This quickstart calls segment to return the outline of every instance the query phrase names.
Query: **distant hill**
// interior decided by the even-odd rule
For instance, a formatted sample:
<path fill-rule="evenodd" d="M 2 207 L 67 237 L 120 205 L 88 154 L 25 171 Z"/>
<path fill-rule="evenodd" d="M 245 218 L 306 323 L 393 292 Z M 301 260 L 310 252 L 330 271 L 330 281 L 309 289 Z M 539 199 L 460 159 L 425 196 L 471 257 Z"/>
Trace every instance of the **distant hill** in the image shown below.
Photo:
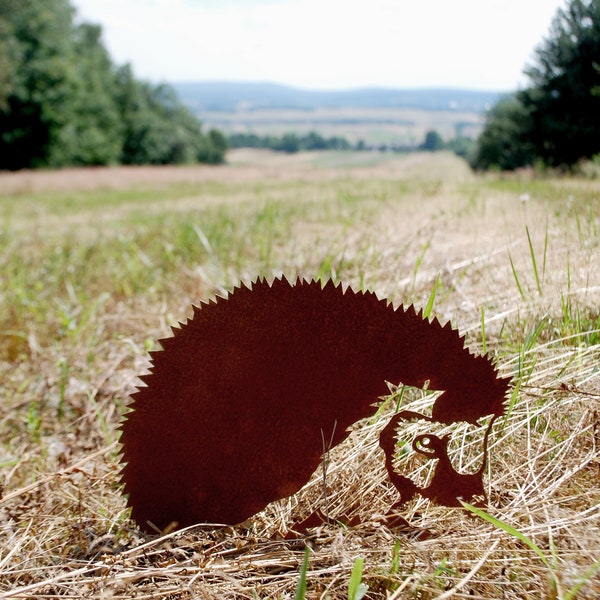
<path fill-rule="evenodd" d="M 312 110 L 318 108 L 412 108 L 435 111 L 455 110 L 461 112 L 481 113 L 488 107 L 496 102 L 503 93 L 499 92 L 440 88 L 424 89 L 362 88 L 347 90 L 311 90 L 292 87 L 280 84 L 253 82 L 214 82 L 184 82 L 172 84 L 183 102 L 194 112 L 222 112 L 275 109 Z"/>

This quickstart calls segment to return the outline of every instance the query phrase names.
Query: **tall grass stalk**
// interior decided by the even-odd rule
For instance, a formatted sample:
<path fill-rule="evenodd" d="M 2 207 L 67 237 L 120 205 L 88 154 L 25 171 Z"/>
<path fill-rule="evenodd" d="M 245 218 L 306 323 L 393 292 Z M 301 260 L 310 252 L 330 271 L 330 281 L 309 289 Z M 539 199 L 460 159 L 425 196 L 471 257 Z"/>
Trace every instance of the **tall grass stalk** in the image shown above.
<path fill-rule="evenodd" d="M 440 281 L 440 276 L 438 275 L 435 280 L 434 285 L 431 292 L 426 305 L 423 312 L 423 318 L 430 319 L 433 310 L 433 306 L 435 301 L 439 283 Z"/>
<path fill-rule="evenodd" d="M 294 600 L 304 600 L 306 596 L 307 588 L 307 575 L 309 566 L 311 550 L 310 550 L 309 546 L 306 546 L 304 551 L 303 560 L 300 571 L 298 583 L 296 589 L 294 596 Z"/>
<path fill-rule="evenodd" d="M 518 289 L 520 295 L 523 300 L 526 300 L 526 296 L 523 290 L 513 259 L 510 251 L 508 254 L 511 268 L 514 279 Z"/>
<path fill-rule="evenodd" d="M 429 239 L 422 247 L 420 252 L 416 259 L 415 264 L 413 269 L 412 278 L 410 289 L 410 295 L 413 295 L 416 287 L 416 283 L 419 271 L 425 257 L 431 245 L 431 241 Z"/>
<path fill-rule="evenodd" d="M 530 234 L 528 226 L 526 226 L 526 231 L 529 247 L 532 264 L 537 288 L 539 295 L 542 296 L 542 289 L 539 272 L 538 271 L 537 261 Z M 544 270 L 545 266 L 546 254 L 545 256 L 546 249 L 546 245 L 545 243 L 544 256 Z M 547 232 L 546 234 L 546 241 L 547 239 Z"/>

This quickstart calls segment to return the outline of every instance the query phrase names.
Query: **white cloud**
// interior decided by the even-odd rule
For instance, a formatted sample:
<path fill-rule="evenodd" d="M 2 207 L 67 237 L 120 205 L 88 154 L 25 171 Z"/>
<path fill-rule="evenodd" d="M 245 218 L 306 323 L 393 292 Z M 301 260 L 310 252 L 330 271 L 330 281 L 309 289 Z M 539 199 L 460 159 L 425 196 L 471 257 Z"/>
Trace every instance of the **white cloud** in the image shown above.
<path fill-rule="evenodd" d="M 556 0 L 506 0 L 502 2 L 479 0 L 429 0 L 423 3 L 403 0 L 155 0 L 74 0 L 84 19 L 101 23 L 105 28 L 105 39 L 115 61 L 132 63 L 138 76 L 155 80 L 233 79 L 277 81 L 311 87 L 353 87 L 363 85 L 418 86 L 450 85 L 502 89 L 514 88 L 535 45 L 540 42 L 560 1 Z"/>

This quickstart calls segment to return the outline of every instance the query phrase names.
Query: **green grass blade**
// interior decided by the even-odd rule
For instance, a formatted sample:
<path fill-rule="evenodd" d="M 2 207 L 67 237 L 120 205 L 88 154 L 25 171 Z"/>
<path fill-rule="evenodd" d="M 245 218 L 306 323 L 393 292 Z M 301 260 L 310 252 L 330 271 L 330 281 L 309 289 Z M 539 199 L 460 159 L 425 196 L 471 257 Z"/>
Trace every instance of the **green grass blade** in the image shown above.
<path fill-rule="evenodd" d="M 543 319 L 538 322 L 533 330 L 529 332 L 523 344 L 523 349 L 524 353 L 530 352 L 534 347 L 537 343 L 538 339 L 546 325 L 546 320 Z"/>
<path fill-rule="evenodd" d="M 427 252 L 432 242 L 428 241 L 424 245 L 421 252 L 417 258 L 413 272 L 412 276 L 411 291 L 410 293 L 413 294 L 415 290 L 417 277 L 422 263 Z"/>
<path fill-rule="evenodd" d="M 487 352 L 487 342 L 486 338 L 485 321 L 485 308 L 483 305 L 481 308 L 481 327 L 482 345 L 482 349 L 484 354 L 488 353 Z"/>
<path fill-rule="evenodd" d="M 400 549 L 401 547 L 400 540 L 396 540 L 393 550 L 392 556 L 392 560 L 390 568 L 389 573 L 393 575 L 397 574 L 399 572 L 400 564 Z"/>
<path fill-rule="evenodd" d="M 510 252 L 509 253 L 509 259 L 513 276 L 520 294 L 520 295 L 524 301 L 526 298 L 522 287 Z"/>
<path fill-rule="evenodd" d="M 294 596 L 294 600 L 304 600 L 306 595 L 307 587 L 307 573 L 309 565 L 310 553 L 310 549 L 307 545 L 304 552 L 303 564 L 300 571 L 300 575 L 297 587 Z"/>
<path fill-rule="evenodd" d="M 540 296 L 542 295 L 542 289 L 538 269 L 537 262 L 529 230 L 526 225 L 526 230 L 527 236 L 530 252 L 536 283 L 537 289 Z"/>
<path fill-rule="evenodd" d="M 474 514 L 485 520 L 519 540 L 535 552 L 535 553 L 552 574 L 552 568 L 548 559 L 537 544 L 527 536 L 507 523 L 490 515 L 486 512 L 476 507 L 465 502 L 461 501 L 462 506 Z"/>
<path fill-rule="evenodd" d="M 546 268 L 547 260 L 548 238 L 548 222 L 546 222 L 546 227 L 544 243 L 543 265 L 542 266 L 542 284 L 544 283 L 545 279 Z"/>
<path fill-rule="evenodd" d="M 362 600 L 368 590 L 368 585 L 361 582 L 364 564 L 364 558 L 357 558 L 354 563 L 348 587 L 348 600 Z"/>
<path fill-rule="evenodd" d="M 432 312 L 433 307 L 435 300 L 440 279 L 438 274 L 436 278 L 434 285 L 429 297 L 428 301 L 424 310 L 423 316 L 425 319 L 429 319 Z"/>
<path fill-rule="evenodd" d="M 398 400 L 397 400 L 395 412 L 398 413 L 404 397 L 407 387 L 408 386 L 402 385 L 400 392 L 398 396 Z"/>

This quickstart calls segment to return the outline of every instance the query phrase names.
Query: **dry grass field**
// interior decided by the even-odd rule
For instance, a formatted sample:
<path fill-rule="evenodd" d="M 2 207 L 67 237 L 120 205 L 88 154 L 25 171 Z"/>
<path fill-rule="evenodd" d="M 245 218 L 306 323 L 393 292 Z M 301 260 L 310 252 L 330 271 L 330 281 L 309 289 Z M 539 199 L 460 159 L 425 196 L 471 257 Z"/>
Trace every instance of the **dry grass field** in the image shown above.
<path fill-rule="evenodd" d="M 271 599 L 598 598 L 600 592 L 600 182 L 591 179 L 542 177 L 529 174 L 476 176 L 454 155 L 303 154 L 288 156 L 238 150 L 222 167 L 124 168 L 0 174 L 0 598 L 226 598 Z M 505 417 L 494 424 L 485 483 L 490 503 L 482 515 L 415 500 L 405 509 L 412 531 L 388 529 L 379 518 L 397 498 L 387 478 L 376 437 L 399 400 L 394 387 L 375 417 L 358 424 L 349 439 L 331 453 L 326 480 L 326 506 L 321 471 L 295 496 L 276 503 L 240 526 L 214 530 L 199 526 L 157 537 L 145 537 L 130 520 L 119 482 L 118 423 L 159 338 L 170 335 L 170 326 L 191 316 L 191 304 L 225 292 L 238 282 L 283 274 L 344 282 L 399 303 L 433 304 L 433 313 L 465 333 L 470 349 L 492 353 L 502 374 L 515 378 Z M 331 524 L 310 530 L 306 538 L 283 539 L 292 523 L 318 506 L 333 517 Z M 452 459 L 464 471 L 482 459 L 468 434 L 453 450 Z M 432 400 L 426 392 L 408 388 L 402 395 L 402 408 L 415 411 Z M 360 516 L 363 524 L 348 528 L 335 522 L 335 516 L 349 511 Z M 425 478 L 424 466 L 409 460 L 405 466 L 409 474 Z"/>

